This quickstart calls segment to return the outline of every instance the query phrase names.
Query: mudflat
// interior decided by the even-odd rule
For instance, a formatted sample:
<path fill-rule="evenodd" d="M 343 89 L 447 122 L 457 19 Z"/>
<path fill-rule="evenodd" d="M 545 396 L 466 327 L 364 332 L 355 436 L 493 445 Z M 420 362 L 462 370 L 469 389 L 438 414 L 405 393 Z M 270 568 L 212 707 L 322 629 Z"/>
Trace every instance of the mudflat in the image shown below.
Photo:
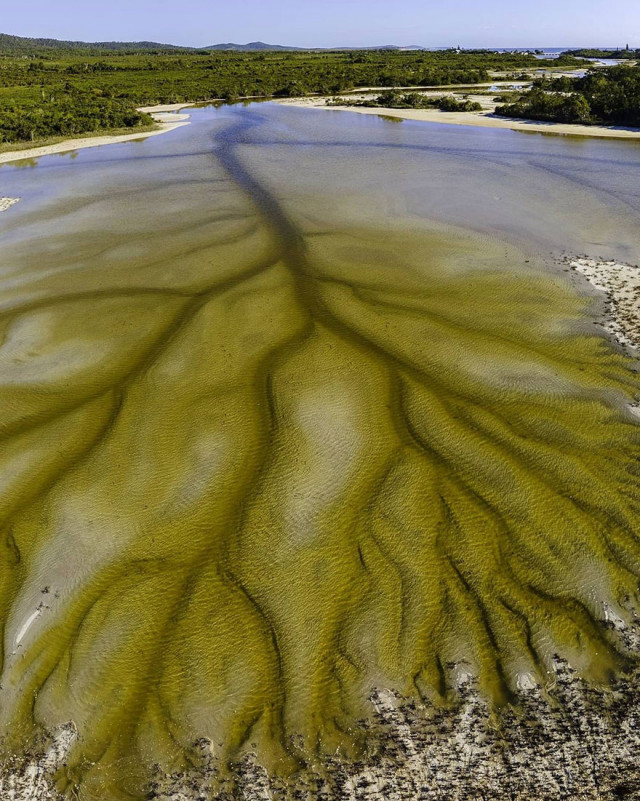
<path fill-rule="evenodd" d="M 631 346 L 605 330 L 607 267 L 631 282 L 638 245 L 638 151 L 631 142 L 522 137 L 510 131 L 392 124 L 383 119 L 264 105 L 192 110 L 192 124 L 163 137 L 1 168 L 4 192 L 21 200 L 0 219 L 0 397 L 2 542 L 0 608 L 4 624 L 0 709 L 3 786 L 84 799 L 235 797 L 352 797 L 356 785 L 383 799 L 389 772 L 401 799 L 415 798 L 415 782 L 424 782 L 428 799 L 467 783 L 506 797 L 529 798 L 543 774 L 552 787 L 616 787 L 619 768 L 636 777 L 628 725 L 637 708 L 637 693 L 625 683 L 637 657 L 640 493 L 637 360 Z M 577 728 L 592 720 L 589 744 L 607 752 L 594 762 Z M 531 759 L 507 770 L 524 737 Z M 510 736 L 489 733 L 498 718 Z"/>

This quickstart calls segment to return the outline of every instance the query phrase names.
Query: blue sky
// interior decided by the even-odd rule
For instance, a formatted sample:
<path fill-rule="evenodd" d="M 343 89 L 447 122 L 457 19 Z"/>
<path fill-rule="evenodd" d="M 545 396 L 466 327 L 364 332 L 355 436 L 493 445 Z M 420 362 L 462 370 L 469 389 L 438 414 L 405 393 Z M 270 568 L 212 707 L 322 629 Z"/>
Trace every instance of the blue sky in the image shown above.
<path fill-rule="evenodd" d="M 323 46 L 393 44 L 435 46 L 459 44 L 464 47 L 485 46 L 611 46 L 629 43 L 640 47 L 640 0 L 178 0 L 16 0 L 0 0 L 4 7 L 0 14 L 0 31 L 17 35 L 89 40 L 152 40 L 187 45 L 204 46 L 219 42 L 246 42 L 258 39 L 272 43 L 314 47 Z"/>

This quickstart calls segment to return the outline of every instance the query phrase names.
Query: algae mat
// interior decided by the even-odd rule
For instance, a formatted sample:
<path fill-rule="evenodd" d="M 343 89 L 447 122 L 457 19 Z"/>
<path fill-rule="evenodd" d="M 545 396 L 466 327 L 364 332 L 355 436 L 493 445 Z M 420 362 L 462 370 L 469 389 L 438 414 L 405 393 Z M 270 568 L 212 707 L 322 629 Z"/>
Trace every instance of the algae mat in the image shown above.
<path fill-rule="evenodd" d="M 329 753 L 355 759 L 364 743 L 356 721 L 367 716 L 374 687 L 446 703 L 466 673 L 477 676 L 484 693 L 501 705 L 522 681 L 544 681 L 557 653 L 598 682 L 625 665 L 624 648 L 599 620 L 631 620 L 640 572 L 639 428 L 630 406 L 639 392 L 635 363 L 596 332 L 592 299 L 505 239 L 407 214 L 379 214 L 354 196 L 297 193 L 266 178 L 270 157 L 258 112 L 242 112 L 217 119 L 208 151 L 134 151 L 122 174 L 106 150 L 74 191 L 7 221 L 0 275 L 1 593 L 3 640 L 0 715 L 4 752 L 18 752 L 39 733 L 73 722 L 78 735 L 58 771 L 58 788 L 86 800 L 145 798 L 156 765 L 169 774 L 185 766 L 197 741 L 208 740 L 223 764 L 250 748 L 270 771 L 283 775 Z"/>

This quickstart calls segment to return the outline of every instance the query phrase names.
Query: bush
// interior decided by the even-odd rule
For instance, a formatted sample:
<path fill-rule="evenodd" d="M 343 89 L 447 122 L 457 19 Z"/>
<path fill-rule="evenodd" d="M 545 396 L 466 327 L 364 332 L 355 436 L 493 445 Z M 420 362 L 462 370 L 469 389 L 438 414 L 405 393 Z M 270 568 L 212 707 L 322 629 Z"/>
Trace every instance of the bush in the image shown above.
<path fill-rule="evenodd" d="M 39 106 L 26 109 L 14 106 L 0 110 L 0 142 L 9 143 L 24 141 L 30 141 L 53 136 L 70 136 L 107 129 L 130 128 L 153 123 L 152 118 L 133 109 L 127 101 L 100 97 L 91 92 L 71 92 L 51 96 Z"/>
<path fill-rule="evenodd" d="M 441 111 L 456 112 L 465 112 L 482 111 L 482 106 L 477 102 L 467 100 L 465 101 L 459 101 L 451 96 L 441 98 L 437 102 L 437 106 Z"/>

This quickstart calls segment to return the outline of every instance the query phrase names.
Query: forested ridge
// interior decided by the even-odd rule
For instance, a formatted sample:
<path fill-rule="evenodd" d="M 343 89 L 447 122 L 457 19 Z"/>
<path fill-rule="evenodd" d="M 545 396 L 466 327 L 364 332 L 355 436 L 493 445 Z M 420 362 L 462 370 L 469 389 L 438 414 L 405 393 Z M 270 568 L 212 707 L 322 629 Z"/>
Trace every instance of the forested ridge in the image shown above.
<path fill-rule="evenodd" d="M 146 41 L 134 42 L 111 42 L 89 43 L 78 41 L 67 41 L 48 38 L 29 38 L 0 33 L 0 55 L 23 55 L 32 56 L 46 51 L 61 52 L 66 51 L 81 52 L 89 54 L 99 52 L 130 52 L 147 51 L 162 52 L 183 51 L 187 52 L 195 50 L 195 48 L 187 48 L 174 45 Z"/>
<path fill-rule="evenodd" d="M 283 97 L 319 93 L 328 95 L 358 87 L 435 86 L 454 84 L 475 84 L 489 81 L 493 71 L 517 71 L 558 64 L 557 60 L 541 61 L 527 54 L 480 51 L 395 51 L 391 50 L 299 52 L 192 52 L 166 53 L 78 52 L 73 48 L 60 50 L 41 49 L 36 55 L 0 55 L 0 143 L 12 143 L 123 128 L 133 128 L 150 124 L 150 117 L 137 111 L 136 107 L 164 103 L 195 102 L 216 99 L 230 100 L 246 97 Z M 581 63 L 568 56 L 564 61 L 567 65 Z"/>

